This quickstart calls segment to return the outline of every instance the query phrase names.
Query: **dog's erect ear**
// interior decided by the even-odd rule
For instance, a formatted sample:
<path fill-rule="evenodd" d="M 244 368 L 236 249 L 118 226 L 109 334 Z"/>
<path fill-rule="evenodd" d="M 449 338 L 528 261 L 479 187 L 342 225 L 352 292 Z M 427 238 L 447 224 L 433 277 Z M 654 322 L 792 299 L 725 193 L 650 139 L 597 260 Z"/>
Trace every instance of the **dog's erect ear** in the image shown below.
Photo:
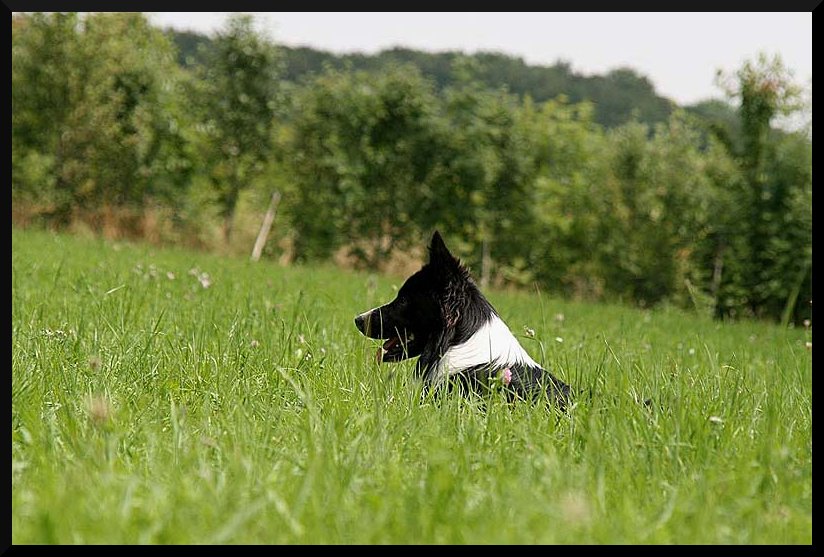
<path fill-rule="evenodd" d="M 440 233 L 436 229 L 431 239 L 429 247 L 429 263 L 438 262 L 444 262 L 455 259 L 449 251 L 444 242 Z"/>
<path fill-rule="evenodd" d="M 443 270 L 456 271 L 462 271 L 463 268 L 459 260 L 453 256 L 446 246 L 439 232 L 436 230 L 433 235 L 429 247 L 429 263 L 436 265 Z"/>

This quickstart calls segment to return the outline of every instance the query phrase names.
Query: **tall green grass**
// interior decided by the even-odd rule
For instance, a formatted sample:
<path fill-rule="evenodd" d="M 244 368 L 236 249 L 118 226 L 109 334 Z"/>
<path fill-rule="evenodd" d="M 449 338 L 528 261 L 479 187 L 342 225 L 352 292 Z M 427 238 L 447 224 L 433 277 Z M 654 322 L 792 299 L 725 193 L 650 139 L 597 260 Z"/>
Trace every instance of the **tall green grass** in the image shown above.
<path fill-rule="evenodd" d="M 327 266 L 285 267 L 190 252 L 12 230 L 12 534 L 14 543 L 513 543 L 812 543 L 811 329 L 786 329 L 763 323 L 724 324 L 670 309 L 648 311 L 561 301 L 540 293 L 489 293 L 490 299 L 530 353 L 576 388 L 589 393 L 564 416 L 541 404 L 507 403 L 497 393 L 483 400 L 448 397 L 437 403 L 421 402 L 412 362 L 379 366 L 374 361 L 377 344 L 359 335 L 351 321 L 356 314 L 393 297 L 402 279 L 343 272 Z M 639 401 L 654 399 L 650 409 Z"/>

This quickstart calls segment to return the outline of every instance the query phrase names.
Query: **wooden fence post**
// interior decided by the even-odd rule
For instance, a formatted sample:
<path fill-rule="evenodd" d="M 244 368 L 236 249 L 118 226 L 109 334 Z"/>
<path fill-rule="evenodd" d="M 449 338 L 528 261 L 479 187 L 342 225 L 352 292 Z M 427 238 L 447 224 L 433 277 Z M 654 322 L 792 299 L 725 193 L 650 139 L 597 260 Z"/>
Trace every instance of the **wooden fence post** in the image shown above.
<path fill-rule="evenodd" d="M 251 261 L 258 261 L 260 258 L 273 222 L 275 217 L 276 209 L 282 195 L 277 191 L 275 191 L 272 196 L 268 209 L 263 219 L 261 227 L 253 248 L 251 256 Z"/>

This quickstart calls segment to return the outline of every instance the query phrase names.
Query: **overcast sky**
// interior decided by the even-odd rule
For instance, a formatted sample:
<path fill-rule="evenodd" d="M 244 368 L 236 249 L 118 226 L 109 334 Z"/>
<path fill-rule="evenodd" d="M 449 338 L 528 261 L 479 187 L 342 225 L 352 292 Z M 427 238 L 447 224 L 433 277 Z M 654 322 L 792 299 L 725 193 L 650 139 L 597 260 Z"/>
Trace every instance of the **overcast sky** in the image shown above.
<path fill-rule="evenodd" d="M 481 50 L 498 51 L 522 57 L 529 64 L 551 65 L 560 59 L 570 63 L 574 71 L 586 74 L 603 73 L 620 66 L 632 67 L 651 80 L 660 94 L 685 105 L 722 94 L 713 82 L 716 70 L 732 71 L 761 51 L 779 55 L 795 73 L 796 81 L 809 85 L 812 77 L 812 13 L 510 13 L 344 13 L 250 12 L 274 41 L 291 46 L 307 46 L 340 53 L 357 51 L 371 53 L 397 45 L 430 51 L 461 50 L 470 53 Z M 221 28 L 228 12 L 155 12 L 150 15 L 152 21 L 159 25 L 210 33 Z"/>

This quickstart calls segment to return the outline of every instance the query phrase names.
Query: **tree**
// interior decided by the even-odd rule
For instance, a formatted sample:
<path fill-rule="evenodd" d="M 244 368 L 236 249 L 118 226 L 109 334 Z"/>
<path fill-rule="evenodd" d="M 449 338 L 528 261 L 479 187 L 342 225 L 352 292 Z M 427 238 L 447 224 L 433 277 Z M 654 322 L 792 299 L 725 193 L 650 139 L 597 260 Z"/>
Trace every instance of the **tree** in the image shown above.
<path fill-rule="evenodd" d="M 528 244 L 520 243 L 519 239 L 529 240 L 528 233 L 534 221 L 534 181 L 537 171 L 537 160 L 528 123 L 522 118 L 517 97 L 502 89 L 488 91 L 479 79 L 480 64 L 475 57 L 462 57 L 454 59 L 452 84 L 441 92 L 438 115 L 433 124 L 436 148 L 428 155 L 433 164 L 429 185 L 419 198 L 421 205 L 415 212 L 422 228 L 428 231 L 437 227 L 446 236 L 452 239 L 450 244 L 466 263 L 477 270 L 482 284 L 492 277 L 493 265 L 500 271 L 513 274 Z"/>
<path fill-rule="evenodd" d="M 62 130 L 70 112 L 68 108 L 77 93 L 77 84 L 68 78 L 64 69 L 70 67 L 75 56 L 78 16 L 72 13 L 59 13 L 51 15 L 36 13 L 32 14 L 15 14 L 12 19 L 12 196 L 44 199 L 54 196 L 54 187 L 61 163 L 59 155 Z"/>
<path fill-rule="evenodd" d="M 12 88 L 13 188 L 36 190 L 56 224 L 66 224 L 76 208 L 96 211 L 104 207 L 144 204 L 148 198 L 164 197 L 166 201 L 180 197 L 178 193 L 188 182 L 188 173 L 191 168 L 187 146 L 185 117 L 178 103 L 178 86 L 181 76 L 175 63 L 173 47 L 160 31 L 153 29 L 141 13 L 90 14 L 82 17 L 69 13 L 15 15 L 12 55 Z M 38 166 L 43 172 L 31 172 Z"/>
<path fill-rule="evenodd" d="M 777 155 L 792 138 L 771 128 L 775 117 L 789 115 L 803 108 L 802 88 L 793 81 L 792 73 L 777 55 L 771 58 L 762 53 L 755 61 L 748 61 L 732 75 L 718 73 L 718 82 L 729 97 L 739 102 L 738 111 L 743 137 L 743 149 L 737 152 L 749 191 L 739 201 L 749 212 L 743 232 L 746 238 L 746 251 L 737 256 L 749 262 L 748 271 L 744 275 L 748 309 L 753 315 L 779 318 L 782 313 L 794 313 L 785 307 L 794 301 L 797 286 L 805 281 L 805 272 L 811 273 L 811 240 L 811 219 L 801 214 L 791 221 L 786 218 L 800 207 L 799 200 L 806 198 L 808 162 L 803 151 L 784 151 L 793 154 L 789 165 Z M 797 261 L 792 267 L 798 278 L 792 279 L 788 261 Z M 807 140 L 801 137 L 801 146 Z"/>
<path fill-rule="evenodd" d="M 504 271 L 524 285 L 536 281 L 546 289 L 577 297 L 595 297 L 603 292 L 603 273 L 597 266 L 593 248 L 600 245 L 597 236 L 601 213 L 598 208 L 607 176 L 605 153 L 609 152 L 602 128 L 593 121 L 593 106 L 589 103 L 569 104 L 564 97 L 535 106 L 527 101 L 518 111 L 518 121 L 528 129 L 527 148 L 536 156 L 536 175 L 532 183 L 533 196 L 529 200 L 532 217 L 515 228 L 509 247 L 521 253 L 519 258 L 510 262 Z"/>
<path fill-rule="evenodd" d="M 421 199 L 427 195 L 437 147 L 433 131 L 437 105 L 431 86 L 414 68 L 399 67 L 375 76 L 362 72 L 328 71 L 300 90 L 294 115 L 289 164 L 296 183 L 290 204 L 293 224 L 297 232 L 296 251 L 300 259 L 326 257 L 345 244 L 360 265 L 375 268 L 395 247 L 408 247 L 417 237 Z"/>
<path fill-rule="evenodd" d="M 271 154 L 273 124 L 278 106 L 278 86 L 279 60 L 276 48 L 265 36 L 253 29 L 253 17 L 243 14 L 234 14 L 228 20 L 225 29 L 218 33 L 206 57 L 206 64 L 202 72 L 201 106 L 207 137 L 203 156 L 207 164 L 223 224 L 224 239 L 228 242 L 231 238 L 234 215 L 241 190 L 247 187 L 263 174 L 266 160 Z"/>

